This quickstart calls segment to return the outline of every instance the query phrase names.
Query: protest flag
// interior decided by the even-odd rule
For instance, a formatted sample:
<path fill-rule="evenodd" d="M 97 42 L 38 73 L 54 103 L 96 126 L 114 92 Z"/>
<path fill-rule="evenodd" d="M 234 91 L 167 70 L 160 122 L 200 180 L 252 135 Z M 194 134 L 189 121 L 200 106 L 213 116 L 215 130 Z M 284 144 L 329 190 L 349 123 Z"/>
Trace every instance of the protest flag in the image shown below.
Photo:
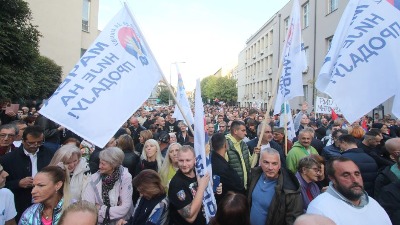
<path fill-rule="evenodd" d="M 279 114 L 281 111 L 281 106 L 287 101 L 295 97 L 304 95 L 303 90 L 302 72 L 306 70 L 307 66 L 306 57 L 302 47 L 301 35 L 300 8 L 298 0 L 294 0 L 293 3 L 288 30 L 286 36 L 285 43 L 283 49 L 281 62 L 282 72 L 281 71 L 278 87 L 278 91 L 275 104 L 274 110 L 274 114 Z"/>
<path fill-rule="evenodd" d="M 195 166 L 196 170 L 196 174 L 201 177 L 208 173 L 212 178 L 212 168 L 210 158 L 210 154 L 206 155 L 205 146 L 205 140 L 204 121 L 203 123 L 204 115 L 204 107 L 202 102 L 200 81 L 198 78 L 196 82 L 195 99 L 195 113 L 194 136 L 194 146 L 196 158 L 196 164 Z M 203 206 L 205 213 L 206 219 L 208 224 L 210 219 L 215 216 L 217 208 L 216 201 L 214 195 L 212 183 L 212 179 L 210 179 L 209 183 L 204 193 L 203 202 Z"/>
<path fill-rule="evenodd" d="M 398 54 L 400 51 L 399 39 L 400 33 L 400 13 L 398 9 L 394 7 L 386 1 L 362 0 L 351 0 L 348 4 L 342 16 L 334 35 L 331 46 L 320 72 L 316 84 L 316 89 L 329 95 L 341 110 L 345 118 L 351 123 L 359 119 L 378 105 L 394 95 L 393 114 L 400 117 L 400 91 L 398 87 L 400 72 L 400 65 L 398 62 Z M 375 90 L 380 87 L 379 91 Z"/>
<path fill-rule="evenodd" d="M 290 140 L 294 140 L 292 139 L 296 137 L 294 126 L 293 119 L 292 113 L 291 115 L 291 110 L 290 106 L 288 102 L 284 102 L 286 103 L 282 104 L 280 115 L 280 127 L 285 127 L 286 131 L 286 135 L 285 136 Z M 286 122 L 286 126 L 285 124 Z M 285 152 L 287 152 L 286 150 Z"/>
<path fill-rule="evenodd" d="M 332 121 L 333 121 L 337 119 L 338 119 L 338 116 L 332 107 L 331 110 L 331 117 Z"/>
<path fill-rule="evenodd" d="M 145 39 L 128 8 L 126 4 L 113 18 L 78 62 L 40 111 L 47 118 L 65 127 L 87 140 L 100 147 L 104 146 L 120 127 L 149 97 L 154 88 L 163 76 L 159 67 Z"/>
<path fill-rule="evenodd" d="M 193 115 L 189 101 L 187 97 L 181 74 L 178 65 L 178 63 L 175 63 L 178 76 L 178 83 L 176 97 L 177 103 L 179 102 L 183 111 L 183 112 L 180 111 L 178 106 L 176 104 L 175 107 L 174 113 L 172 117 L 177 119 L 175 120 L 184 120 L 184 116 L 181 114 L 184 113 L 190 124 L 188 124 L 189 126 L 193 124 L 194 124 L 194 120 Z"/>

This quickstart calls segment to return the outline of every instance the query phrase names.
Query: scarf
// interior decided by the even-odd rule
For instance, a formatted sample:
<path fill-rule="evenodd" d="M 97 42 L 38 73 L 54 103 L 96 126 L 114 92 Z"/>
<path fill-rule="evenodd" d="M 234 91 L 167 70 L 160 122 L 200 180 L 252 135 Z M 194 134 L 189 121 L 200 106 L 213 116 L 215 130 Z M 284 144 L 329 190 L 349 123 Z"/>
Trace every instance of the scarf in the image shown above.
<path fill-rule="evenodd" d="M 112 190 L 115 184 L 118 180 L 120 177 L 120 169 L 119 167 L 115 169 L 111 175 L 102 175 L 101 180 L 102 178 L 102 197 L 104 205 L 106 205 L 107 206 L 105 218 L 103 222 L 104 225 L 108 225 L 110 222 L 109 212 L 110 206 L 110 201 L 109 194 L 110 190 Z"/>
<path fill-rule="evenodd" d="M 317 184 L 314 182 L 307 183 L 298 171 L 295 175 L 297 178 L 300 184 L 301 189 L 301 193 L 303 201 L 303 209 L 306 210 L 310 202 L 320 194 L 320 190 Z"/>

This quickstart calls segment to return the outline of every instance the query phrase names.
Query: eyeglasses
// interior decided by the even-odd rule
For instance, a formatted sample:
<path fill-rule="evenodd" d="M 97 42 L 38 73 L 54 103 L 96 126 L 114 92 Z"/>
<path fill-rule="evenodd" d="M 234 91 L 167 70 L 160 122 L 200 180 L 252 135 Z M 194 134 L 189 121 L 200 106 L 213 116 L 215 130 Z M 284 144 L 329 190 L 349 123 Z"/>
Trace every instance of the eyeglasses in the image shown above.
<path fill-rule="evenodd" d="M 400 151 L 396 151 L 392 153 L 394 154 L 393 155 L 397 157 L 399 157 L 400 155 Z"/>
<path fill-rule="evenodd" d="M 316 167 L 313 167 L 308 169 L 312 170 L 316 173 L 320 173 L 321 171 L 321 169 Z"/>
<path fill-rule="evenodd" d="M 44 144 L 44 141 L 42 140 L 43 141 L 31 142 L 23 141 L 30 147 L 38 146 L 36 147 L 38 147 Z"/>
<path fill-rule="evenodd" d="M 7 137 L 10 138 L 14 138 L 15 136 L 15 134 L 0 134 L 0 138 L 3 139 Z"/>

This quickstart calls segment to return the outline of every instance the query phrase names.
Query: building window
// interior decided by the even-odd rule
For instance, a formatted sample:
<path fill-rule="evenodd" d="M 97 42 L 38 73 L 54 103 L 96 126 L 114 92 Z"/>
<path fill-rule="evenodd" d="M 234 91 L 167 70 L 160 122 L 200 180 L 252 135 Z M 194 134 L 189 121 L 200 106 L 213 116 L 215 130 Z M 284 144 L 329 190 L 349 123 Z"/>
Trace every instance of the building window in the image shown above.
<path fill-rule="evenodd" d="M 304 100 L 304 101 L 308 101 L 308 85 L 303 85 Z"/>
<path fill-rule="evenodd" d="M 305 3 L 302 7 L 303 15 L 303 29 L 308 27 L 309 25 L 309 2 Z"/>
<path fill-rule="evenodd" d="M 83 0 L 82 17 L 82 30 L 86 32 L 89 32 L 89 26 L 90 10 L 90 0 Z"/>
<path fill-rule="evenodd" d="M 328 37 L 326 40 L 327 46 L 327 52 L 329 52 L 330 48 L 331 48 L 333 36 L 330 36 L 332 37 Z"/>
<path fill-rule="evenodd" d="M 285 34 L 285 38 L 286 37 L 289 26 L 289 17 L 287 17 L 284 21 Z"/>
<path fill-rule="evenodd" d="M 328 0 L 328 14 L 333 12 L 334 11 L 338 8 L 338 0 Z"/>

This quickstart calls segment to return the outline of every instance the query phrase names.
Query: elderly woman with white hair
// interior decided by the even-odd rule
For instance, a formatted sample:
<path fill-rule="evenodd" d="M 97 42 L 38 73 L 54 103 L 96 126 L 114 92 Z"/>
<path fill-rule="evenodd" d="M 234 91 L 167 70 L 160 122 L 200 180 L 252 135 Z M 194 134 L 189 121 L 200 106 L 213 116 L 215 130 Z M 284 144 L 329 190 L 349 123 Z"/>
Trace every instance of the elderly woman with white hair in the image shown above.
<path fill-rule="evenodd" d="M 70 193 L 71 202 L 75 202 L 81 200 L 82 193 L 86 186 L 90 176 L 90 169 L 86 160 L 82 155 L 81 151 L 76 145 L 72 144 L 66 144 L 57 150 L 52 159 L 49 165 L 52 166 L 56 166 L 62 164 L 68 169 L 68 173 L 70 177 L 69 191 Z"/>
<path fill-rule="evenodd" d="M 99 211 L 98 218 L 98 224 L 115 224 L 120 219 L 128 219 L 133 211 L 132 194 L 132 177 L 127 168 L 123 167 L 122 164 L 124 157 L 124 152 L 117 147 L 110 147 L 101 151 L 99 157 L 100 158 L 99 171 L 92 175 L 91 174 L 90 180 L 83 194 L 82 199 L 95 204 Z"/>

